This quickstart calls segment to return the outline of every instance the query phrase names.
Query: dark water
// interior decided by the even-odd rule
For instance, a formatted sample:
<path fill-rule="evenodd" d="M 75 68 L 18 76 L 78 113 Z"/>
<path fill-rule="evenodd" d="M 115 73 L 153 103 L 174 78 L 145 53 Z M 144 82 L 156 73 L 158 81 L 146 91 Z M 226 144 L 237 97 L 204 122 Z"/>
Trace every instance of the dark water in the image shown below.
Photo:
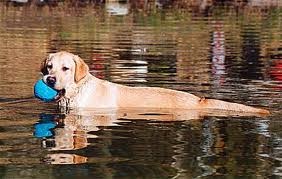
<path fill-rule="evenodd" d="M 50 1 L 49 6 L 38 1 L 26 4 L 10 3 L 0 3 L 0 160 L 0 178 L 226 178 L 278 178 L 282 176 L 282 30 L 282 11 L 278 0 L 272 3 L 262 4 L 253 1 L 249 3 L 208 4 L 204 5 L 179 2 L 162 1 L 146 3 L 139 2 L 118 4 L 112 3 L 101 4 L 87 1 Z M 184 111 L 177 114 L 151 109 L 126 110 L 119 112 L 108 110 L 99 110 L 82 113 L 57 109 L 56 105 L 51 103 L 46 104 L 33 98 L 33 83 L 40 78 L 39 67 L 41 62 L 47 54 L 60 50 L 66 50 L 81 56 L 90 67 L 92 75 L 118 83 L 133 86 L 157 86 L 185 91 L 202 96 L 269 108 L 272 114 L 266 117 L 211 115 L 202 115 L 194 111 Z"/>

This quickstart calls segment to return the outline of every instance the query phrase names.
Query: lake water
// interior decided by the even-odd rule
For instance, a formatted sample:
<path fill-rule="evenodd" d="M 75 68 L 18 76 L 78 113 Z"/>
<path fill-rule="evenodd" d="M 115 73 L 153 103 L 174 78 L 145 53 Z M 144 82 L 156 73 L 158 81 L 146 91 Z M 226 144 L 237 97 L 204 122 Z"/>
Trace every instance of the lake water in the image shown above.
<path fill-rule="evenodd" d="M 141 1 L 119 4 L 115 3 L 97 4 L 86 1 L 49 1 L 50 5 L 39 3 L 0 3 L 0 178 L 191 178 L 278 178 L 282 176 L 282 27 L 282 10 L 278 0 L 273 3 L 261 4 L 256 1 L 248 3 L 236 3 L 209 5 L 164 1 L 153 2 Z M 133 86 L 155 86 L 185 91 L 201 96 L 264 107 L 271 111 L 271 115 L 263 117 L 228 115 L 220 113 L 202 114 L 196 111 L 181 111 L 176 114 L 173 110 L 161 111 L 154 109 L 125 109 L 119 112 L 108 109 L 88 111 L 81 113 L 75 110 L 59 109 L 52 103 L 43 103 L 33 97 L 33 83 L 41 77 L 39 70 L 40 63 L 49 53 L 64 50 L 80 55 L 90 67 L 91 73 L 97 77 L 118 83 Z"/>

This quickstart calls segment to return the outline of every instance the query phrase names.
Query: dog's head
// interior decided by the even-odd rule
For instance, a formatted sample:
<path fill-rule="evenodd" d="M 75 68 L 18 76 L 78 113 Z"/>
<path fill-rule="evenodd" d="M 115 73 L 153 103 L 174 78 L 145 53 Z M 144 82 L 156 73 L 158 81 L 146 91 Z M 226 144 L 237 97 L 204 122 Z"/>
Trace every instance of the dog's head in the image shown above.
<path fill-rule="evenodd" d="M 71 53 L 65 52 L 63 51 L 61 52 L 49 54 L 49 56 L 42 62 L 41 67 L 41 72 L 42 72 L 44 76 L 43 77 L 44 82 L 51 87 L 59 91 L 64 91 L 68 88 L 72 87 L 76 84 L 87 75 L 89 69 L 86 63 L 78 56 Z"/>

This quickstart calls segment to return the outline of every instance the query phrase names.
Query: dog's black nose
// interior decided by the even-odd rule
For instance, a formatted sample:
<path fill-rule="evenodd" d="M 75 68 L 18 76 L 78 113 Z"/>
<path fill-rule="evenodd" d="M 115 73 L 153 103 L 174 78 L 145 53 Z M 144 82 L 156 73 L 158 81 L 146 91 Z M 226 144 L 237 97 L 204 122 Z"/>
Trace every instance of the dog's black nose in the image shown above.
<path fill-rule="evenodd" d="M 54 77 L 49 76 L 49 78 L 48 76 L 46 80 L 48 85 L 52 87 L 54 86 L 56 82 L 56 78 Z"/>

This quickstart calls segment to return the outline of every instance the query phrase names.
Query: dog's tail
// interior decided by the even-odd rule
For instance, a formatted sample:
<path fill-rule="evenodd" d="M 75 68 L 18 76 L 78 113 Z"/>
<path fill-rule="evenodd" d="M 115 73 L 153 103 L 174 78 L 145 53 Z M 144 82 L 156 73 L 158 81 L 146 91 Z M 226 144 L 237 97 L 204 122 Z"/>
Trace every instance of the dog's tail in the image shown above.
<path fill-rule="evenodd" d="M 267 115 L 271 113 L 267 110 L 244 105 L 242 104 L 228 102 L 214 99 L 208 99 L 202 98 L 199 103 L 201 108 L 207 109 L 224 110 L 237 112 L 250 113 L 256 113 L 264 115 Z"/>

